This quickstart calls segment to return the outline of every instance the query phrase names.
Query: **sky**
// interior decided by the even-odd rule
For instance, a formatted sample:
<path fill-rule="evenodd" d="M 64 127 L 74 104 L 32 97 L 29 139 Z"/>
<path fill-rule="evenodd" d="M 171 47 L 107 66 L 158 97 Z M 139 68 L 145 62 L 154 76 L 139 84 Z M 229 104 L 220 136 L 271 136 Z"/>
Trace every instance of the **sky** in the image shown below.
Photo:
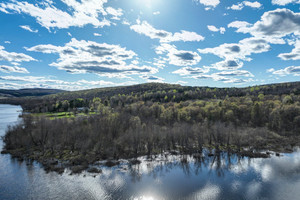
<path fill-rule="evenodd" d="M 5 89 L 38 88 L 52 88 L 68 90 L 73 90 L 130 85 L 151 82 L 156 82 L 196 86 L 225 87 L 242 87 L 265 84 L 295 81 L 300 81 L 300 0 L 266 0 L 262 1 L 204 0 L 43 0 L 18 0 L 1 0 L 0 8 L 0 88 Z"/>

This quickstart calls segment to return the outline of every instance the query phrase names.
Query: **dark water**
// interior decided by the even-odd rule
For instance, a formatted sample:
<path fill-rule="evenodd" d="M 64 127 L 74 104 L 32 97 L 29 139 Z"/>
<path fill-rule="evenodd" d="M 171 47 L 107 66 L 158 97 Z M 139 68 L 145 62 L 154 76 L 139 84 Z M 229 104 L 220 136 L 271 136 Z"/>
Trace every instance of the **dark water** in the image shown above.
<path fill-rule="evenodd" d="M 228 156 L 224 154 L 218 157 L 211 157 L 200 160 L 196 160 L 191 157 L 187 157 L 187 162 L 180 162 L 184 158 L 177 156 L 168 156 L 167 160 L 165 156 L 160 157 L 154 162 L 143 161 L 140 165 L 130 166 L 126 164 L 113 168 L 106 168 L 102 167 L 103 173 L 95 177 L 87 172 L 80 175 L 70 175 L 67 170 L 63 175 L 59 175 L 53 172 L 47 174 L 37 163 L 31 165 L 11 159 L 9 155 L 0 155 L 0 199 L 69 199 L 142 199 L 146 200 L 163 199 L 207 199 L 211 200 L 220 199 L 268 199 L 272 200 L 293 199 L 300 199 L 300 151 L 291 154 L 287 154 L 281 157 L 274 157 L 267 159 L 240 159 L 235 156 Z M 0 105 L 0 135 L 3 135 L 8 124 L 15 123 L 18 119 L 19 106 Z M 0 140 L 0 149 L 3 145 Z"/>

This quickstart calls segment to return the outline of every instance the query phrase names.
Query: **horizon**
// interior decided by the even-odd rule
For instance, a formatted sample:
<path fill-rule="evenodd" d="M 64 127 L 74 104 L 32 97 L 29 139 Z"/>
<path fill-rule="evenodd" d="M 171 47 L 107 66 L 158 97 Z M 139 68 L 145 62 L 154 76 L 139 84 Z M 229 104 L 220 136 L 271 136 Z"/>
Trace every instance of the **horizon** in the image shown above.
<path fill-rule="evenodd" d="M 223 89 L 228 88 L 239 88 L 239 89 L 255 87 L 266 86 L 271 85 L 284 84 L 297 83 L 299 82 L 300 84 L 300 81 L 294 81 L 292 82 L 271 83 L 258 85 L 246 86 L 239 87 L 239 86 L 226 87 L 222 87 L 204 86 L 198 86 L 184 85 L 173 83 L 164 83 L 156 82 L 140 83 L 131 85 L 127 85 L 121 86 L 122 85 L 114 86 L 105 86 L 96 88 L 92 88 L 75 90 L 67 90 L 52 88 L 29 88 L 11 89 L 2 89 L 4 90 L 29 90 L 33 89 L 52 90 L 60 90 L 66 92 L 73 92 L 86 90 L 101 89 L 109 88 L 124 87 L 129 87 L 141 85 L 150 84 L 154 83 L 157 84 L 164 84 L 175 85 L 179 85 L 183 87 L 202 87 Z M 0 88 L 1 91 L 2 88 Z"/>
<path fill-rule="evenodd" d="M 4 0 L 0 5 L 0 16 L 2 28 L 0 35 L 0 89 L 58 89 L 70 91 L 133 85 L 155 82 L 187 86 L 229 88 L 233 87 L 240 88 L 263 85 L 292 82 L 298 82 L 300 75 L 300 2 L 296 0 L 241 1 L 207 0 L 170 0 L 129 0 L 125 1 L 115 0 L 95 0 L 91 1 L 83 0 L 46 0 L 42 2 L 31 0 L 24 1 Z"/>

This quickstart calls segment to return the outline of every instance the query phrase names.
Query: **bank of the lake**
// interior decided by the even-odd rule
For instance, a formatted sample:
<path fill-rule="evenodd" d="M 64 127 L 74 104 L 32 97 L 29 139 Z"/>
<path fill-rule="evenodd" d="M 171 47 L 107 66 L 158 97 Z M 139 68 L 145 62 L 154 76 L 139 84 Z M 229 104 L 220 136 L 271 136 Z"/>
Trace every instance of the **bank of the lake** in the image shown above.
<path fill-rule="evenodd" d="M 101 167 L 111 167 L 120 165 L 120 160 L 126 160 L 129 164 L 134 165 L 142 163 L 139 157 L 146 157 L 148 161 L 155 161 L 158 157 L 163 156 L 167 159 L 170 156 L 176 155 L 183 158 L 182 161 L 185 162 L 185 157 L 190 156 L 196 159 L 205 159 L 208 157 L 218 157 L 222 154 L 228 154 L 228 156 L 236 156 L 240 158 L 268 158 L 272 156 L 279 156 L 283 153 L 292 153 L 300 144 L 300 138 L 294 135 L 290 136 L 281 136 L 264 129 L 260 130 L 259 136 L 259 140 L 253 140 L 243 145 L 239 145 L 214 143 L 203 143 L 199 147 L 199 142 L 192 145 L 188 148 L 185 144 L 175 144 L 173 149 L 158 149 L 150 154 L 149 151 L 139 152 L 136 148 L 136 154 L 125 153 L 121 155 L 111 154 L 110 157 L 93 150 L 89 151 L 83 151 L 67 148 L 54 149 L 50 143 L 46 148 L 51 126 L 46 126 L 47 122 L 58 121 L 56 122 L 81 119 L 77 123 L 87 123 L 86 120 L 94 116 L 98 117 L 95 112 L 87 114 L 78 112 L 71 117 L 71 113 L 61 112 L 63 113 L 43 113 L 37 114 L 23 113 L 20 117 L 19 123 L 16 124 L 7 129 L 4 139 L 6 142 L 0 154 L 9 154 L 13 158 L 21 162 L 24 161 L 28 163 L 36 162 L 40 163 L 47 172 L 54 171 L 60 174 L 64 173 L 66 169 L 70 170 L 72 174 L 77 174 L 86 171 L 94 173 L 102 173 Z M 15 140 L 7 140 L 8 136 L 16 133 L 20 135 L 13 138 Z M 40 129 L 37 136 L 30 133 L 34 129 Z M 21 138 L 24 135 L 28 135 L 24 143 Z M 40 127 L 33 126 L 40 123 Z M 15 145 L 11 143 L 19 143 L 19 145 Z M 269 132 L 267 134 L 263 133 L 263 131 Z M 56 133 L 60 130 L 54 130 Z M 30 121 L 27 123 L 22 121 Z M 268 135 L 263 137 L 260 135 Z M 77 135 L 74 137 L 81 137 Z M 27 127 L 32 126 L 32 128 Z M 230 139 L 230 134 L 228 138 Z"/>

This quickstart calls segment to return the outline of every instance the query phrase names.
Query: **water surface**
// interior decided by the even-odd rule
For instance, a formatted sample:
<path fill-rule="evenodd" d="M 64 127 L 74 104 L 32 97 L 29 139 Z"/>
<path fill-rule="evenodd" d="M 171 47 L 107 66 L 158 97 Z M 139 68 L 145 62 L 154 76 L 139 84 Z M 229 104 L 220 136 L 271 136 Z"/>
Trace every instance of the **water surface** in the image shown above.
<path fill-rule="evenodd" d="M 290 154 L 286 154 L 281 157 L 273 157 L 266 159 L 243 159 L 233 155 L 229 156 L 225 153 L 217 157 L 208 157 L 198 160 L 191 157 L 169 156 L 162 156 L 157 158 L 156 161 L 148 161 L 144 160 L 140 165 L 130 166 L 125 163 L 117 167 L 111 168 L 102 167 L 103 173 L 94 177 L 94 174 L 84 173 L 77 175 L 69 175 L 69 170 L 60 176 L 54 172 L 46 173 L 37 163 L 29 164 L 12 159 L 9 155 L 0 155 L 0 199 L 76 199 L 143 199 L 147 200 L 158 199 L 207 199 L 211 200 L 232 199 L 260 199 L 268 200 L 299 199 L 300 195 L 300 151 Z M 4 135 L 7 125 L 16 123 L 21 109 L 19 106 L 3 105 L 0 104 L 0 135 Z M 0 150 L 4 145 L 0 140 Z"/>

